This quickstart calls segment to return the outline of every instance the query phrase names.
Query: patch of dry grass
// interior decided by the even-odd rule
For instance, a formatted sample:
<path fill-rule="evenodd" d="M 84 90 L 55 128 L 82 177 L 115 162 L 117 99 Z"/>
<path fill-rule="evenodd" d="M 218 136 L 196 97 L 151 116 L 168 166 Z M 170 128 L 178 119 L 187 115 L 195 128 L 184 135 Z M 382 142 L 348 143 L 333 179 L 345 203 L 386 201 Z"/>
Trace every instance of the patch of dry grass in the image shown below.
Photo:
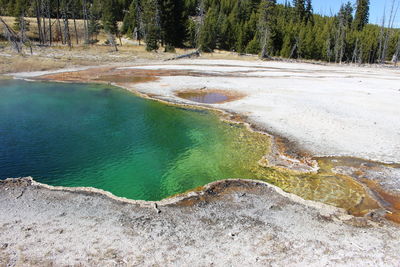
<path fill-rule="evenodd" d="M 118 44 L 118 52 L 114 51 L 114 47 L 104 45 L 107 36 L 103 32 L 99 34 L 98 39 L 100 40 L 97 44 L 87 46 L 82 43 L 84 34 L 83 20 L 76 20 L 77 31 L 79 40 L 79 44 L 76 43 L 76 39 L 73 20 L 70 20 L 70 29 L 72 41 L 72 49 L 60 42 L 53 42 L 52 47 L 42 47 L 34 46 L 33 49 L 34 56 L 30 55 L 29 48 L 24 48 L 24 56 L 18 55 L 12 52 L 7 42 L 0 43 L 0 74 L 15 72 L 40 71 L 56 69 L 68 67 L 100 65 L 137 62 L 138 60 L 151 61 L 155 60 L 158 61 L 172 58 L 181 55 L 193 52 L 195 49 L 181 49 L 177 48 L 175 53 L 165 53 L 162 46 L 157 52 L 147 52 L 144 43 L 139 44 L 138 42 L 124 38 L 120 40 L 116 40 Z M 202 58 L 211 59 L 226 59 L 249 60 L 257 59 L 257 56 L 242 56 L 236 53 L 221 51 L 216 51 L 213 53 L 205 53 L 201 55 Z M 32 40 L 37 40 L 38 32 L 36 18 L 26 18 L 30 23 L 28 35 Z M 1 17 L 11 26 L 14 24 L 15 17 Z M 52 31 L 55 38 L 57 35 L 57 23 L 55 19 L 52 19 L 53 26 Z"/>
<path fill-rule="evenodd" d="M 12 58 L 10 57 L 4 57 L 0 56 L 0 73 L 24 72 L 33 71 L 41 71 L 55 69 L 62 68 L 66 66 L 65 62 L 55 60 L 36 57 L 35 56 L 31 57 L 17 56 Z"/>

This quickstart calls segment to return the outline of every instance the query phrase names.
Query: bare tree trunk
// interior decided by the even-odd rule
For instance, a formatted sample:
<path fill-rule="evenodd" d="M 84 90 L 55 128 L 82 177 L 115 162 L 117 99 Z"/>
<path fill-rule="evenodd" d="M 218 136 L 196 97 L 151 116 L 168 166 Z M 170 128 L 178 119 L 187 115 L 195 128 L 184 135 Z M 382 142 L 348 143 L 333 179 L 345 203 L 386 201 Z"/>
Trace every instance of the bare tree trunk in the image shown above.
<path fill-rule="evenodd" d="M 363 54 L 362 45 L 359 50 L 358 64 L 360 67 L 363 61 L 363 59 L 362 56 Z"/>
<path fill-rule="evenodd" d="M 201 51 L 202 48 L 199 40 L 200 34 L 204 25 L 205 17 L 205 5 L 204 0 L 200 0 L 198 6 L 198 13 L 197 15 L 200 19 L 198 24 L 197 25 L 195 35 L 195 41 L 196 47 L 198 51 Z"/>
<path fill-rule="evenodd" d="M 341 64 L 343 59 L 344 51 L 345 29 L 344 20 L 342 16 L 339 16 L 339 23 L 335 39 L 335 45 L 334 49 L 335 53 L 335 62 Z"/>
<path fill-rule="evenodd" d="M 63 17 L 64 25 L 64 35 L 65 43 L 68 44 L 69 47 L 72 48 L 71 37 L 70 39 L 69 23 L 68 19 L 65 14 L 64 16 L 63 14 L 64 18 Z"/>
<path fill-rule="evenodd" d="M 298 47 L 298 41 L 299 43 L 298 38 L 296 38 L 296 41 L 292 48 L 289 58 L 289 59 L 293 57 L 294 53 Z"/>
<path fill-rule="evenodd" d="M 76 41 L 77 46 L 79 43 L 79 38 L 77 28 L 75 15 L 73 14 L 74 29 L 75 33 Z"/>
<path fill-rule="evenodd" d="M 329 36 L 326 41 L 326 53 L 329 64 L 330 63 L 332 55 L 331 44 L 331 40 L 330 36 Z"/>
<path fill-rule="evenodd" d="M 84 0 L 82 1 L 83 13 L 84 31 L 84 43 L 87 44 L 89 43 L 88 23 L 88 19 L 87 4 L 86 0 Z"/>
<path fill-rule="evenodd" d="M 270 35 L 268 27 L 265 27 L 262 39 L 262 43 L 261 58 L 263 59 L 270 58 L 270 57 L 267 50 L 268 44 L 270 37 Z"/>
<path fill-rule="evenodd" d="M 62 16 L 64 24 L 64 35 L 65 43 L 68 44 L 68 45 L 71 50 L 72 46 L 72 45 L 70 33 L 68 15 L 68 5 L 67 1 L 65 1 L 63 6 L 62 7 Z"/>
<path fill-rule="evenodd" d="M 382 23 L 380 33 L 379 40 L 378 57 L 378 62 L 381 63 L 382 53 L 383 45 L 384 35 L 385 19 L 385 15 L 382 20 Z"/>
<path fill-rule="evenodd" d="M 357 38 L 354 50 L 353 51 L 352 59 L 352 63 L 356 63 L 357 62 L 358 52 L 358 42 L 359 42 L 358 38 Z"/>
<path fill-rule="evenodd" d="M 51 47 L 52 43 L 52 38 L 53 38 L 52 34 L 52 30 L 51 15 L 51 0 L 47 0 L 47 12 L 49 28 L 49 44 Z"/>
<path fill-rule="evenodd" d="M 44 0 L 41 0 L 41 6 L 40 11 L 42 19 L 43 35 L 43 42 L 46 43 L 47 43 L 47 38 L 46 21 L 46 4 Z"/>
<path fill-rule="evenodd" d="M 35 8 L 36 14 L 37 24 L 39 39 L 39 43 L 42 44 L 44 43 L 43 33 L 42 32 L 40 12 L 40 0 L 35 0 Z"/>
<path fill-rule="evenodd" d="M 116 44 L 114 35 L 111 33 L 107 33 L 108 35 L 108 39 L 111 45 L 114 46 L 116 52 L 118 51 L 117 44 Z"/>
<path fill-rule="evenodd" d="M 63 36 L 62 31 L 60 20 L 60 0 L 57 0 L 57 9 L 56 13 L 57 19 L 57 24 L 59 36 L 61 39 L 62 44 L 65 44 Z"/>
<path fill-rule="evenodd" d="M 386 60 L 387 56 L 388 44 L 392 31 L 394 23 L 394 22 L 396 18 L 398 7 L 398 5 L 396 9 L 395 6 L 396 0 L 392 0 L 392 4 L 390 14 L 389 20 L 388 27 L 385 31 L 385 36 L 384 40 L 383 45 L 381 56 L 381 63 L 383 64 Z"/>
<path fill-rule="evenodd" d="M 395 54 L 393 57 L 394 57 L 394 66 L 397 66 L 399 55 L 400 57 L 400 34 L 397 42 L 397 44 Z"/>

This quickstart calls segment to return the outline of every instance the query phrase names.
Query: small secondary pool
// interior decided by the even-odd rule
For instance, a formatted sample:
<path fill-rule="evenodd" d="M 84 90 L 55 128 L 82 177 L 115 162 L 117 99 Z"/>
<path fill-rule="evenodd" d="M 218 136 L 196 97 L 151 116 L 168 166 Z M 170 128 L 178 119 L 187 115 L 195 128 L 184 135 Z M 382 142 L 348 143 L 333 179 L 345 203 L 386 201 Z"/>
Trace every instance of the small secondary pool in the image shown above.
<path fill-rule="evenodd" d="M 205 90 L 203 91 L 188 91 L 178 92 L 177 95 L 178 97 L 186 99 L 195 102 L 209 104 L 214 104 L 221 103 L 235 99 L 236 97 L 231 96 L 230 97 L 228 93 L 220 91 L 215 91 Z"/>

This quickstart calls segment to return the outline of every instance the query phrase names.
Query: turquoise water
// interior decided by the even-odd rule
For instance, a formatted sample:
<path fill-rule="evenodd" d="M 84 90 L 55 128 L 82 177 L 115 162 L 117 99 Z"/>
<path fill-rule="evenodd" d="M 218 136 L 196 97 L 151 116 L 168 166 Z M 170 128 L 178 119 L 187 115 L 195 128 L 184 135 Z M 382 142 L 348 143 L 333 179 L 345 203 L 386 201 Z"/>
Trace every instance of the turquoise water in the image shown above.
<path fill-rule="evenodd" d="M 212 181 L 228 178 L 255 178 L 254 170 L 257 166 L 257 162 L 269 147 L 266 141 L 255 148 L 248 146 L 248 142 L 260 141 L 261 136 L 245 132 L 241 126 L 221 122 L 216 114 L 206 111 L 196 111 L 168 105 L 140 98 L 125 90 L 105 85 L 49 83 L 2 80 L 0 84 L 0 178 L 32 176 L 37 181 L 51 185 L 66 186 L 91 186 L 109 191 L 116 195 L 133 199 L 158 200 L 208 183 Z"/>

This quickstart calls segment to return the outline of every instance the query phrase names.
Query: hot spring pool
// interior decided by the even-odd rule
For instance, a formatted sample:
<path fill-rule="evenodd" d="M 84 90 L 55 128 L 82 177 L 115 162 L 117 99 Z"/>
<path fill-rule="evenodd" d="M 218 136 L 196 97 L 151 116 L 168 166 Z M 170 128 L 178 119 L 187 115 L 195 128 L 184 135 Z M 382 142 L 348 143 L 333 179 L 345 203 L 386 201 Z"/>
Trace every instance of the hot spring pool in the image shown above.
<path fill-rule="evenodd" d="M 215 113 L 202 110 L 189 110 L 140 98 L 125 90 L 105 85 L 52 83 L 3 80 L 0 84 L 0 179 L 29 176 L 40 182 L 52 185 L 73 187 L 78 186 L 88 186 L 103 189 L 116 195 L 132 199 L 157 200 L 201 186 L 213 181 L 228 178 L 255 178 L 254 170 L 257 166 L 257 162 L 268 149 L 268 141 L 265 136 L 245 131 L 242 126 L 222 122 Z M 260 143 L 255 147 L 247 146 L 252 142 Z"/>

